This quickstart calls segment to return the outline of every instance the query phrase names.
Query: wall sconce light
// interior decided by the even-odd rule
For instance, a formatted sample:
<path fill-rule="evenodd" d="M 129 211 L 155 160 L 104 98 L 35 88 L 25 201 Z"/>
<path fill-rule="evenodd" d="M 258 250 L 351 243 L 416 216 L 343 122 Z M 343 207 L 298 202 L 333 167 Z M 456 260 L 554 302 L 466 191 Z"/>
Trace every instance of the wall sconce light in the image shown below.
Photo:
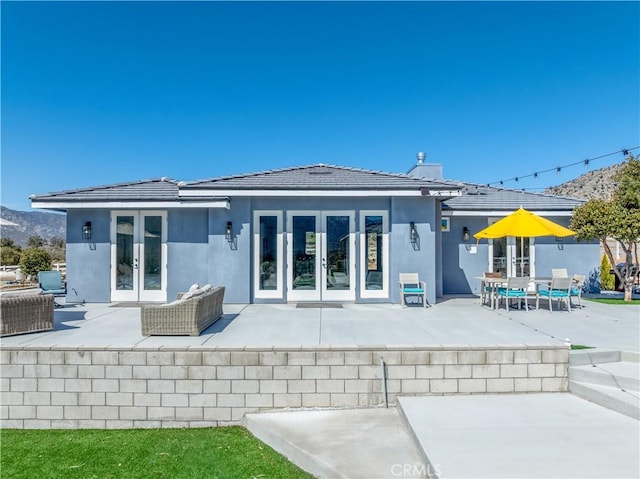
<path fill-rule="evenodd" d="M 469 229 L 465 226 L 463 229 L 462 240 L 465 242 L 469 242 L 470 240 L 470 233 Z"/>
<path fill-rule="evenodd" d="M 415 244 L 417 241 L 418 235 L 417 230 L 415 224 L 415 222 L 410 222 L 410 240 L 412 244 Z"/>
<path fill-rule="evenodd" d="M 225 235 L 225 239 L 230 242 L 231 240 L 232 242 L 232 222 L 230 221 L 229 220 L 226 224 Z"/>
<path fill-rule="evenodd" d="M 91 239 L 91 229 L 92 227 L 91 222 L 85 222 L 83 226 L 82 227 L 82 238 L 85 239 Z"/>

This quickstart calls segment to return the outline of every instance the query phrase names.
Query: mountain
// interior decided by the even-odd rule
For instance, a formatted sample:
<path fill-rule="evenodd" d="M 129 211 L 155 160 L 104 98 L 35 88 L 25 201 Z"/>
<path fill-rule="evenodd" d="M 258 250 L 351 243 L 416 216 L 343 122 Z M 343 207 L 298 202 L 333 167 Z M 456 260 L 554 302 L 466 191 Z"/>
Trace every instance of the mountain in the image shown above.
<path fill-rule="evenodd" d="M 66 215 L 53 213 L 34 211 L 19 211 L 0 206 L 0 236 L 4 238 L 10 238 L 17 244 L 23 247 L 27 247 L 27 241 L 30 236 L 39 236 L 47 240 L 55 237 L 66 239 Z"/>
<path fill-rule="evenodd" d="M 596 198 L 605 199 L 610 198 L 616 187 L 613 177 L 623 164 L 618 164 L 587 172 L 574 179 L 556 186 L 545 189 L 543 193 L 558 196 L 566 196 L 584 199 Z"/>

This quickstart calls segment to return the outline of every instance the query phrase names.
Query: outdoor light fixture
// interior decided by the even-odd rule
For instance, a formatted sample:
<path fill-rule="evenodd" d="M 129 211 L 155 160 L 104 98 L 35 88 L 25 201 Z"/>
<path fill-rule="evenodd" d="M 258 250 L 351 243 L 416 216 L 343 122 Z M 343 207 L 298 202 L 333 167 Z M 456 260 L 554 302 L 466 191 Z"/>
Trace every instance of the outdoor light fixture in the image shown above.
<path fill-rule="evenodd" d="M 465 226 L 464 228 L 463 226 L 463 233 L 462 238 L 464 242 L 468 242 L 470 239 L 470 233 L 469 229 Z"/>
<path fill-rule="evenodd" d="M 83 226 L 82 227 L 82 238 L 85 239 L 91 239 L 91 229 L 92 227 L 91 222 L 85 222 Z"/>
<path fill-rule="evenodd" d="M 233 222 L 229 221 L 226 223 L 225 236 L 226 240 L 230 242 L 231 240 L 232 242 L 232 223 Z"/>
<path fill-rule="evenodd" d="M 417 230 L 415 224 L 415 222 L 410 222 L 410 240 L 412 244 L 416 244 L 418 235 Z"/>

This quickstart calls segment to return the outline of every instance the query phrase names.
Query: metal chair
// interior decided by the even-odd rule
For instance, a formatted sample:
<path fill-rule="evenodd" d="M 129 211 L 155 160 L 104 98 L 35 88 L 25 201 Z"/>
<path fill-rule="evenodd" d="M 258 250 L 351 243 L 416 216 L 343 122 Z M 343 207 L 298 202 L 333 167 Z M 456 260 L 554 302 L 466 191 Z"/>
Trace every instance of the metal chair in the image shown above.
<path fill-rule="evenodd" d="M 572 278 L 572 284 L 570 294 L 571 297 L 578 297 L 578 304 L 580 308 L 582 308 L 581 299 L 582 288 L 583 288 L 586 279 L 585 275 L 578 274 L 574 274 Z"/>
<path fill-rule="evenodd" d="M 557 300 L 558 301 L 563 300 L 566 302 L 568 311 L 571 312 L 570 296 L 571 294 L 572 278 L 566 277 L 557 277 L 552 279 L 548 289 L 539 290 L 536 297 L 536 308 L 539 308 L 539 297 L 547 297 L 549 302 L 549 309 L 552 313 L 552 300 Z"/>
<path fill-rule="evenodd" d="M 60 271 L 42 271 L 38 273 L 39 286 L 42 290 L 42 294 L 53 294 L 55 299 L 56 296 L 65 296 L 67 291 L 66 284 L 62 280 L 62 275 Z M 58 308 L 62 306 L 54 300 L 54 307 Z"/>
<path fill-rule="evenodd" d="M 504 298 L 506 299 L 506 305 L 507 313 L 509 310 L 509 300 L 514 298 L 518 299 L 520 306 L 524 301 L 525 310 L 528 311 L 527 296 L 528 295 L 527 291 L 530 279 L 527 275 L 523 277 L 511 277 L 507 278 L 507 286 L 498 288 L 497 295 L 500 301 Z"/>
<path fill-rule="evenodd" d="M 426 283 L 419 280 L 419 276 L 418 273 L 400 273 L 399 276 L 400 287 L 401 303 L 406 307 L 406 295 L 421 295 L 423 298 L 423 304 L 426 309 L 428 302 L 426 296 Z"/>

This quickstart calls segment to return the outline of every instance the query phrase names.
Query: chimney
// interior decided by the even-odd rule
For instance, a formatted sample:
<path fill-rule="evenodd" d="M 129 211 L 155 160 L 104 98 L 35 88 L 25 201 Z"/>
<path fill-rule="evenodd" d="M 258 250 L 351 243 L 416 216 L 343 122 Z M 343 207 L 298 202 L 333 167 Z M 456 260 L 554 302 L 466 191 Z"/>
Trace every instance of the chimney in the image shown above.
<path fill-rule="evenodd" d="M 426 155 L 423 151 L 416 153 L 417 162 L 407 173 L 410 177 L 425 179 L 432 179 L 439 180 L 443 179 L 442 168 L 442 164 L 432 163 L 425 163 Z"/>

